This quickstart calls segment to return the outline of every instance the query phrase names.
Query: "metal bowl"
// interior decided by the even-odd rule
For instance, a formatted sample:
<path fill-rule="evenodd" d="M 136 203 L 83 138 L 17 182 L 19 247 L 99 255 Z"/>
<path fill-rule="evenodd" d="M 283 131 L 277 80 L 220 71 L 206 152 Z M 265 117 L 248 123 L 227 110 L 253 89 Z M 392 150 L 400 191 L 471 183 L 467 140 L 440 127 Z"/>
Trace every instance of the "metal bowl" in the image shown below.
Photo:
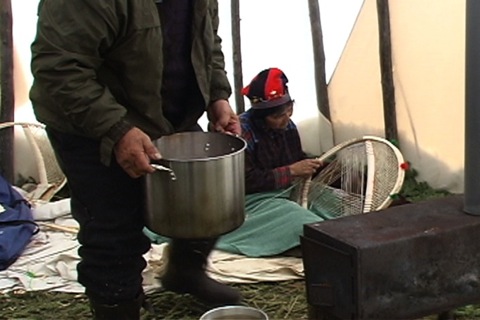
<path fill-rule="evenodd" d="M 200 317 L 200 320 L 267 320 L 269 319 L 266 313 L 261 310 L 252 307 L 240 306 L 225 306 L 209 310 Z"/>

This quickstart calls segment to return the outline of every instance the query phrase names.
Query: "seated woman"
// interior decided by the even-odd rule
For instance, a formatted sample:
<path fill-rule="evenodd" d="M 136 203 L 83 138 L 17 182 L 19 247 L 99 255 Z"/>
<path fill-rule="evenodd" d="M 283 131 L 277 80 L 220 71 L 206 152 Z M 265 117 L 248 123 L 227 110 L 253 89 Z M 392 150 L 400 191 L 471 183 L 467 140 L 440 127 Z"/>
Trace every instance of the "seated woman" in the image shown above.
<path fill-rule="evenodd" d="M 291 118 L 293 111 L 294 102 L 289 93 L 287 85 L 288 79 L 280 69 L 271 68 L 261 71 L 242 92 L 251 101 L 251 108 L 241 115 L 242 136 L 247 142 L 245 156 L 246 220 L 239 228 L 220 237 L 216 245 L 216 249 L 252 257 L 260 257 L 277 255 L 298 247 L 304 224 L 321 221 L 330 217 L 322 213 L 309 211 L 290 199 L 290 188 L 296 179 L 307 177 L 319 170 L 322 165 L 318 160 L 308 159 L 302 148 L 299 133 Z M 166 238 L 146 230 L 146 234 L 156 243 L 165 242 Z M 298 255 L 298 250 L 293 254 Z"/>
<path fill-rule="evenodd" d="M 318 160 L 308 159 L 303 151 L 299 134 L 296 126 L 290 118 L 293 112 L 294 102 L 289 93 L 287 76 L 278 68 L 272 68 L 261 71 L 241 93 L 248 97 L 251 103 L 251 108 L 241 115 L 242 136 L 247 142 L 245 157 L 246 217 L 243 225 L 237 229 L 221 237 L 217 245 L 217 249 L 253 257 L 277 255 L 299 246 L 300 236 L 303 232 L 303 224 L 321 221 L 328 218 L 320 213 L 309 211 L 293 201 L 289 200 L 290 193 L 288 189 L 296 179 L 310 176 L 321 168 L 322 164 Z"/>

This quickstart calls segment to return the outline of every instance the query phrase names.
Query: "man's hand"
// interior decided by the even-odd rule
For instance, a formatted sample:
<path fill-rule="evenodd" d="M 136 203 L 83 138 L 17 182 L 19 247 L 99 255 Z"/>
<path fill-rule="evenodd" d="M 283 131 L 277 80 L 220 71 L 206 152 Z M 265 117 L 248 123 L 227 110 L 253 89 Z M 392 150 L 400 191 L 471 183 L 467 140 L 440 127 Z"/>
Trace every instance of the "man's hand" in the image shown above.
<path fill-rule="evenodd" d="M 210 122 L 209 125 L 209 129 L 213 131 L 232 134 L 237 135 L 241 135 L 241 128 L 239 118 L 233 110 L 227 100 L 218 100 L 209 105 L 207 109 L 207 115 Z"/>
<path fill-rule="evenodd" d="M 137 128 L 132 128 L 117 142 L 114 148 L 116 159 L 120 166 L 125 170 L 127 174 L 133 178 L 137 178 L 145 174 L 154 172 L 155 170 L 150 164 L 150 159 L 158 160 L 162 157 L 159 152 L 155 147 L 148 136 L 144 132 Z"/>

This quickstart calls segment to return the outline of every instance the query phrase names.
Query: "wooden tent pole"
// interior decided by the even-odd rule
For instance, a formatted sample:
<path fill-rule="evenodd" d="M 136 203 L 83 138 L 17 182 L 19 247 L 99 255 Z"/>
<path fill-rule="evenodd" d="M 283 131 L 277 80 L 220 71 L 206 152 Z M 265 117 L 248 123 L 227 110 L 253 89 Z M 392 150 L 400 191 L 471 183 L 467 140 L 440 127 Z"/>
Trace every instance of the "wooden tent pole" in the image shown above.
<path fill-rule="evenodd" d="M 0 123 L 14 121 L 14 93 L 13 70 L 13 46 L 12 23 L 12 13 L 11 0 L 0 0 L 0 97 Z M 8 181 L 13 184 L 14 183 L 13 152 L 13 128 L 9 128 L 0 130 L 0 174 Z"/>
<path fill-rule="evenodd" d="M 323 34 L 321 25 L 320 12 L 318 0 L 308 0 L 311 27 L 314 61 L 315 84 L 316 88 L 317 105 L 319 110 L 327 120 L 331 121 L 326 78 L 325 69 L 325 57 L 323 39 Z"/>
<path fill-rule="evenodd" d="M 236 110 L 238 114 L 245 112 L 244 99 L 241 93 L 243 86 L 243 79 L 241 47 L 240 22 L 240 7 L 239 0 L 231 0 L 231 19 L 232 39 L 233 59 L 234 81 L 234 91 L 236 106 Z"/>
<path fill-rule="evenodd" d="M 392 57 L 391 40 L 390 20 L 388 0 L 377 0 L 377 14 L 378 18 L 379 40 L 380 61 L 381 71 L 381 78 L 383 98 L 384 121 L 385 129 L 385 135 L 386 139 L 398 144 L 398 135 L 396 115 L 395 94 L 393 79 Z"/>

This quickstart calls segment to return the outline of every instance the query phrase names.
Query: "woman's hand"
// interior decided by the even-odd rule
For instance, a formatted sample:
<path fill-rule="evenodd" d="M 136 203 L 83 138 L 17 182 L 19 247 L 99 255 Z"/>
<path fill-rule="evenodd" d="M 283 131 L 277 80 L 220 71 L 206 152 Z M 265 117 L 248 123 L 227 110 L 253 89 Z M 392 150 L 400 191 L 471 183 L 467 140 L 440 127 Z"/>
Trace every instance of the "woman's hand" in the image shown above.
<path fill-rule="evenodd" d="M 292 176 L 300 177 L 304 177 L 313 175 L 323 164 L 320 160 L 316 159 L 305 159 L 300 161 L 299 161 L 289 166 L 290 172 Z"/>

